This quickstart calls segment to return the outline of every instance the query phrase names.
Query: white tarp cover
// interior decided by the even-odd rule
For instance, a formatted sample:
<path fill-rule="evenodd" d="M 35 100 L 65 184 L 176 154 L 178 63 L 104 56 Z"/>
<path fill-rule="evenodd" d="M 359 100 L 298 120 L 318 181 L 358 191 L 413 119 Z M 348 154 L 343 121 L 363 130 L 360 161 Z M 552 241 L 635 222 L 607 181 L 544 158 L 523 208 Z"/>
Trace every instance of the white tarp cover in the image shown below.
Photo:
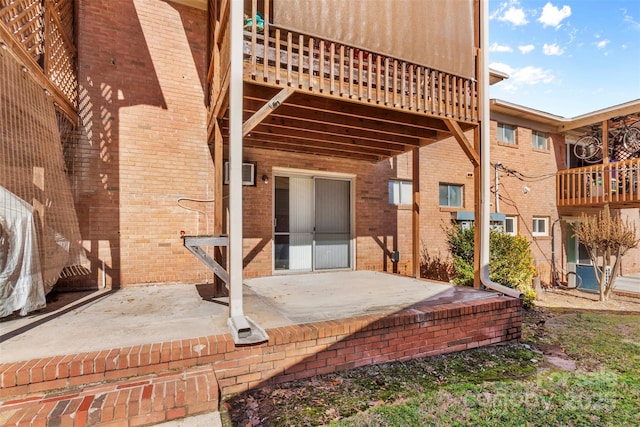
<path fill-rule="evenodd" d="M 38 237 L 33 207 L 4 188 L 0 186 L 0 317 L 8 316 L 19 310 L 20 315 L 25 315 L 29 312 L 43 308 L 46 304 L 44 283 L 42 277 L 40 257 L 38 247 Z"/>

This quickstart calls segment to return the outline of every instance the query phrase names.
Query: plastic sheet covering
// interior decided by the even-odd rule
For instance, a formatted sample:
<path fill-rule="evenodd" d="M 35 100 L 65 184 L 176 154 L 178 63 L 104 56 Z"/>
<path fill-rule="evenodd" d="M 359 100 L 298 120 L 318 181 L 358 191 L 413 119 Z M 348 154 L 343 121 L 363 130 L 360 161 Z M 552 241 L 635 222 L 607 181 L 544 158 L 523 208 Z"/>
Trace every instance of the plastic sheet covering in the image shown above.
<path fill-rule="evenodd" d="M 36 223 L 36 213 L 33 207 L 2 187 L 0 188 L 0 317 L 8 316 L 19 310 L 21 315 L 25 315 L 29 312 L 42 308 L 46 305 L 44 283 L 42 279 L 41 265 L 38 247 L 38 237 Z"/>
<path fill-rule="evenodd" d="M 277 25 L 292 30 L 384 54 L 389 56 L 469 78 L 475 78 L 474 37 L 475 30 L 473 0 L 348 0 L 274 0 L 272 21 Z"/>

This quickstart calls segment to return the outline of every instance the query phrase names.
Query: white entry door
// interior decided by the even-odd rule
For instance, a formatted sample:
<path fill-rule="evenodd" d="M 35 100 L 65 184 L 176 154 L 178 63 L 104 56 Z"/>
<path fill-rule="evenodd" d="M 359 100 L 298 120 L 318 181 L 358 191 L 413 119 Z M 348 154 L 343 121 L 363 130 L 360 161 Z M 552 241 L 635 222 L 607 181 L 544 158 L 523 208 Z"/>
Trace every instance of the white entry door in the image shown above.
<path fill-rule="evenodd" d="M 307 271 L 351 268 L 351 180 L 304 176 L 275 176 L 274 216 L 274 270 L 279 271 Z"/>

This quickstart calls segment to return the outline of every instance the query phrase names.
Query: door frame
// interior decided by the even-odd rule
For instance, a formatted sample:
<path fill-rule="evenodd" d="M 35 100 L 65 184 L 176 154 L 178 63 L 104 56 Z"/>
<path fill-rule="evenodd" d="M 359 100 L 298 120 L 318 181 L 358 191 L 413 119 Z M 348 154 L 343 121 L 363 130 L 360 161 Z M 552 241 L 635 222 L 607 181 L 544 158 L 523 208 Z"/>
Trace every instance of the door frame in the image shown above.
<path fill-rule="evenodd" d="M 273 182 L 271 198 L 272 202 L 271 225 L 271 239 L 272 249 L 271 253 L 272 275 L 300 274 L 307 273 L 313 273 L 329 271 L 345 271 L 356 270 L 356 250 L 355 221 L 356 217 L 355 212 L 356 175 L 354 174 L 290 168 L 272 167 L 272 182 Z M 315 204 L 315 180 L 317 178 L 344 180 L 350 182 L 350 198 L 349 202 L 350 216 L 350 251 L 351 265 L 347 268 L 328 269 L 316 270 L 315 265 L 315 233 L 312 243 L 312 266 L 310 271 L 275 270 L 275 229 L 274 225 L 275 215 L 275 180 L 276 176 L 283 177 L 303 177 L 312 179 L 314 182 L 314 192 L 312 196 Z M 314 216 L 315 214 L 315 205 L 314 206 Z"/>

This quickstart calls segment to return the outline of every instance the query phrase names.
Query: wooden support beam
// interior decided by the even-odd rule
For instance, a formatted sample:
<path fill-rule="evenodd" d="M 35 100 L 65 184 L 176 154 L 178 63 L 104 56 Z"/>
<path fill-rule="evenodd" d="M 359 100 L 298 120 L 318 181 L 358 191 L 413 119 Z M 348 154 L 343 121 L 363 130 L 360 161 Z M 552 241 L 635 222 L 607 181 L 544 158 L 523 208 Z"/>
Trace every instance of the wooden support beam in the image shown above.
<path fill-rule="evenodd" d="M 212 110 L 214 116 L 218 117 L 224 114 L 229 104 L 229 92 L 230 72 L 231 68 L 228 67 L 223 77 L 219 93 Z"/>
<path fill-rule="evenodd" d="M 246 136 L 258 125 L 278 107 L 283 103 L 295 92 L 295 89 L 291 87 L 286 87 L 279 92 L 261 108 L 249 119 L 243 124 L 242 131 L 243 137 Z"/>
<path fill-rule="evenodd" d="M 321 133 L 300 128 L 296 129 L 287 127 L 265 126 L 262 125 L 254 130 L 250 134 L 256 138 L 273 139 L 287 138 L 285 139 L 295 139 L 299 141 L 306 141 L 308 145 L 332 146 L 338 148 L 343 147 L 345 151 L 352 151 L 356 152 L 365 151 L 369 151 L 377 153 L 384 156 L 388 156 L 400 154 L 406 150 L 401 146 L 387 144 L 380 142 L 347 137 L 339 135 L 328 135 Z"/>
<path fill-rule="evenodd" d="M 332 122 L 324 122 L 313 116 L 304 117 L 285 115 L 286 111 L 296 107 L 283 106 L 262 121 L 261 127 L 265 127 L 271 125 L 278 127 L 287 127 L 295 129 L 302 129 L 332 135 L 368 140 L 383 143 L 387 145 L 416 147 L 433 142 L 432 140 L 426 140 L 422 143 L 418 138 L 401 135 L 386 134 L 375 129 L 353 126 Z M 253 114 L 256 110 L 245 107 L 245 114 Z"/>
<path fill-rule="evenodd" d="M 420 278 L 420 257 L 421 253 L 420 248 L 420 187 L 419 148 L 414 148 L 412 152 L 412 158 L 413 162 L 412 167 L 412 184 L 413 188 L 412 213 L 412 252 L 413 259 L 412 263 L 413 267 L 413 278 Z"/>
<path fill-rule="evenodd" d="M 284 150 L 302 153 L 317 154 L 327 156 L 342 157 L 355 160 L 376 161 L 386 157 L 397 155 L 397 153 L 363 150 L 358 148 L 348 149 L 343 146 L 326 142 L 311 141 L 307 140 L 273 135 L 263 135 L 251 133 L 251 136 L 245 137 L 247 147 L 270 149 L 275 150 Z"/>
<path fill-rule="evenodd" d="M 390 143 L 396 143 L 418 146 L 418 138 L 434 142 L 438 139 L 438 132 L 429 129 L 416 127 L 397 122 L 389 122 L 371 118 L 364 111 L 361 116 L 336 113 L 329 106 L 325 109 L 314 109 L 298 103 L 295 99 L 290 98 L 287 104 L 278 108 L 277 112 L 269 116 L 316 123 L 323 123 L 335 129 L 343 129 L 346 133 L 349 128 L 355 131 L 373 132 Z M 244 103 L 245 110 L 252 111 L 258 110 L 265 101 L 257 98 L 250 98 L 245 96 Z"/>
<path fill-rule="evenodd" d="M 612 200 L 613 196 L 612 192 L 611 173 L 609 166 L 610 161 L 609 154 L 608 126 L 608 120 L 602 120 L 602 146 L 603 182 L 604 188 L 603 192 L 605 203 L 607 203 Z"/>
<path fill-rule="evenodd" d="M 347 151 L 340 147 L 336 148 L 334 145 L 321 144 L 317 144 L 310 145 L 295 139 L 288 139 L 272 137 L 266 138 L 262 136 L 258 138 L 253 136 L 244 138 L 247 147 L 276 150 L 335 157 L 347 158 L 353 160 L 359 160 L 371 162 L 376 162 L 386 157 L 390 157 L 390 154 L 376 154 L 369 151 L 359 150 Z"/>
<path fill-rule="evenodd" d="M 223 136 L 221 132 L 218 120 L 214 118 L 214 140 L 213 149 L 214 171 L 214 220 L 213 229 L 215 235 L 221 235 L 226 234 L 223 229 L 223 214 L 224 210 L 223 195 Z M 217 275 L 214 284 L 214 296 L 228 296 L 226 285 Z M 217 246 L 214 249 L 214 260 L 222 266 L 226 266 L 226 261 L 221 247 Z"/>
<path fill-rule="evenodd" d="M 472 163 L 474 167 L 479 166 L 480 162 L 480 158 L 477 151 L 471 144 L 466 137 L 463 130 L 455 120 L 451 119 L 444 119 L 444 121 L 447 126 L 449 130 L 457 141 L 469 159 Z"/>

